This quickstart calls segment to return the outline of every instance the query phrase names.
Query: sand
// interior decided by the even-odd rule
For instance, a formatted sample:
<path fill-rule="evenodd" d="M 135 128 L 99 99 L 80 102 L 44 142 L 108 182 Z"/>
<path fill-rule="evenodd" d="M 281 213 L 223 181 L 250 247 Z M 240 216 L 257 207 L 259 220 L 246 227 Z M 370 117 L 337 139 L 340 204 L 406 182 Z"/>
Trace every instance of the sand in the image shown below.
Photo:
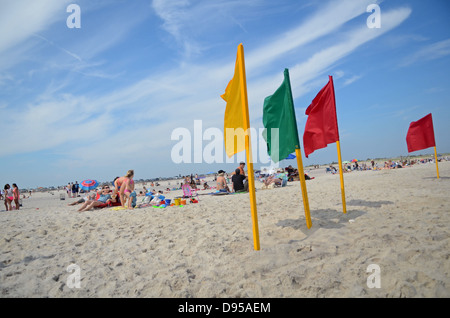
<path fill-rule="evenodd" d="M 21 211 L 0 212 L 1 231 L 0 244 L 0 283 L 1 297 L 209 297 L 450 297 L 450 237 L 450 162 L 439 163 L 441 179 L 436 179 L 435 164 L 423 164 L 402 169 L 352 172 L 344 175 L 348 214 L 342 214 L 339 175 L 326 174 L 323 169 L 309 171 L 316 179 L 307 181 L 313 228 L 307 230 L 299 182 L 291 182 L 284 188 L 260 190 L 258 183 L 257 202 L 261 250 L 254 251 L 252 227 L 248 194 L 238 194 L 223 196 L 200 195 L 200 203 L 162 209 L 148 208 L 115 211 L 108 208 L 82 213 L 76 212 L 77 208 L 67 206 L 73 199 L 60 200 L 58 194 L 37 193 L 24 201 Z M 380 267 L 378 279 L 372 279 L 376 272 L 366 272 L 371 263 Z M 379 288 L 367 285 L 369 276 L 371 282 L 380 282 Z M 77 273 L 80 279 L 78 288 L 72 284 Z M 66 271 L 74 263 L 80 272 Z M 165 195 L 170 199 L 181 192 L 175 191 Z"/>

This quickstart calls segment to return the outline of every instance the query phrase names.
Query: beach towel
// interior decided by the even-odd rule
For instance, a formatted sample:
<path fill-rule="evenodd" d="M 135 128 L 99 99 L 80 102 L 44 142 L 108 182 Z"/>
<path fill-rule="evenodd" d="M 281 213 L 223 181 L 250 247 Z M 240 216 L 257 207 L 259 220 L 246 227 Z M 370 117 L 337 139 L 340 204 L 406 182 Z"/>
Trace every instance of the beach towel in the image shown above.
<path fill-rule="evenodd" d="M 232 194 L 234 193 L 220 191 L 216 191 L 211 193 L 206 193 L 209 195 L 227 195 Z"/>
<path fill-rule="evenodd" d="M 109 203 L 104 203 L 93 208 L 97 209 L 101 209 L 106 207 L 121 206 L 120 202 L 107 202 Z"/>
<path fill-rule="evenodd" d="M 118 211 L 119 210 L 127 210 L 128 208 L 120 206 L 116 206 L 118 207 L 114 207 L 110 210 Z"/>

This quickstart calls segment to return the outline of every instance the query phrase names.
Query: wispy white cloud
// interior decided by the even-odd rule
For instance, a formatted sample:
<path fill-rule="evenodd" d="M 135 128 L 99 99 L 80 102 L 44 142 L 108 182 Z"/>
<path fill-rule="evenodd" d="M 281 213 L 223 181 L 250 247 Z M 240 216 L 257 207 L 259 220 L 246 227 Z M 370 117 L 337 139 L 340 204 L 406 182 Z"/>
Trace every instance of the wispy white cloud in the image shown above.
<path fill-rule="evenodd" d="M 128 36 L 130 32 L 150 15 L 150 11 L 136 10 L 133 4 L 120 11 L 113 11 L 107 15 L 108 19 L 94 26 L 89 15 L 94 16 L 98 10 L 109 10 L 112 3 L 105 1 L 91 2 L 80 0 L 81 13 L 82 21 L 91 21 L 86 23 L 82 22 L 81 29 L 68 31 L 65 19 L 70 15 L 66 11 L 67 5 L 73 1 L 66 0 L 45 0 L 41 1 L 23 0 L 21 1 L 1 1 L 0 6 L 0 53 L 2 57 L 0 61 L 0 72 L 9 70 L 24 62 L 29 63 L 27 73 L 30 78 L 37 75 L 50 74 L 64 76 L 71 73 L 75 73 L 88 77 L 93 77 L 105 79 L 115 79 L 124 73 L 120 71 L 108 72 L 104 66 L 107 64 L 103 57 L 99 58 L 101 54 L 119 44 Z M 0 86 L 6 82 L 0 81 Z M 23 79 L 25 74 L 20 74 Z"/>
<path fill-rule="evenodd" d="M 56 21 L 60 19 L 63 15 L 57 13 L 66 11 L 64 9 L 70 1 L 66 0 L 42 0 L 40 1 L 26 0 L 20 1 L 2 1 L 0 4 L 0 53 L 1 53 L 25 41 L 34 34 L 47 28 Z"/>
<path fill-rule="evenodd" d="M 401 8 L 383 12 L 383 27 L 379 29 L 369 29 L 365 25 L 352 29 L 341 36 L 338 43 L 325 48 L 315 53 L 306 60 L 290 67 L 290 74 L 291 82 L 294 98 L 298 98 L 308 92 L 313 88 L 325 85 L 326 81 L 325 72 L 329 72 L 336 63 L 355 51 L 363 44 L 375 39 L 396 27 L 408 18 L 411 12 L 411 8 Z M 282 80 L 282 71 L 273 74 L 269 74 L 262 76 L 258 79 L 249 83 L 249 99 L 260 101 L 264 99 L 268 92 L 273 92 L 280 84 Z M 259 110 L 257 117 L 261 115 Z M 340 70 L 338 75 L 343 71 Z"/>
<path fill-rule="evenodd" d="M 4 74 L 0 74 L 0 86 L 4 85 L 5 83 L 9 83 L 14 81 L 14 77 L 11 74 L 7 73 L 2 73 Z"/>
<path fill-rule="evenodd" d="M 374 39 L 391 30 L 399 25 L 408 18 L 411 13 L 411 8 L 400 8 L 389 11 L 383 13 L 383 27 L 379 29 L 370 29 L 364 26 L 362 26 L 348 32 L 344 41 L 324 49 L 316 53 L 306 61 L 297 65 L 292 68 L 292 80 L 298 88 L 325 71 L 327 71 L 334 63 L 350 54 L 363 44 Z"/>
<path fill-rule="evenodd" d="M 430 94 L 434 94 L 444 92 L 446 91 L 446 89 L 442 87 L 433 87 L 425 89 L 425 93 Z"/>
<path fill-rule="evenodd" d="M 356 81 L 362 77 L 361 75 L 355 75 L 345 80 L 343 85 L 346 86 L 351 84 Z"/>
<path fill-rule="evenodd" d="M 82 62 L 82 59 L 76 54 L 58 45 L 41 35 L 37 34 L 31 34 L 34 36 L 46 42 L 52 46 L 65 53 L 76 60 L 80 62 Z"/>
<path fill-rule="evenodd" d="M 389 35 L 391 36 L 385 38 L 384 43 L 391 48 L 395 49 L 398 48 L 406 46 L 404 45 L 408 45 L 411 43 L 416 43 L 428 41 L 430 39 L 420 34 L 414 33 L 412 34 L 401 34 Z"/>
<path fill-rule="evenodd" d="M 249 56 L 249 61 L 247 65 L 250 69 L 260 67 L 301 46 L 317 40 L 324 36 L 337 31 L 342 25 L 356 17 L 366 12 L 367 5 L 374 2 L 368 0 L 360 1 L 344 0 L 336 2 L 328 2 L 309 19 L 295 28 L 285 33 L 275 40 L 269 42 L 266 46 L 262 47 Z"/>
<path fill-rule="evenodd" d="M 34 34 L 47 30 L 54 23 L 63 19 L 65 10 L 68 0 L 44 0 L 40 1 L 26 0 L 20 1 L 0 1 L 0 54 L 2 57 L 0 60 L 0 71 L 4 71 L 10 69 L 28 58 L 28 53 L 40 42 L 35 38 Z"/>
<path fill-rule="evenodd" d="M 182 31 L 182 23 L 185 23 L 186 10 L 190 3 L 188 0 L 177 0 L 168 2 L 163 0 L 155 0 L 151 3 L 153 8 L 157 14 L 163 21 L 163 28 L 175 38 L 176 40 L 181 41 Z"/>
<path fill-rule="evenodd" d="M 182 48 L 185 56 L 189 57 L 200 54 L 202 50 L 200 46 L 192 35 L 192 25 L 201 17 L 195 15 L 194 5 L 193 5 L 187 0 L 166 1 L 162 0 L 153 0 L 152 7 L 155 12 L 163 21 L 162 28 L 170 34 L 175 39 L 175 43 Z"/>
<path fill-rule="evenodd" d="M 445 40 L 441 41 L 430 44 L 423 47 L 421 49 L 407 57 L 404 60 L 399 66 L 408 66 L 414 63 L 423 61 L 427 61 L 437 59 L 450 55 L 450 38 Z"/>
<path fill-rule="evenodd" d="M 99 114 L 94 117 L 95 113 L 91 112 L 79 112 L 86 107 L 79 107 L 83 102 L 72 96 L 62 96 L 57 100 L 48 100 L 28 105 L 26 109 L 18 110 L 14 108 L 10 109 L 0 109 L 0 114 L 3 119 L 7 117 L 11 119 L 5 124 L 5 129 L 14 136 L 15 143 L 9 143 L 2 153 L 4 155 L 17 154 L 48 149 L 75 141 L 92 140 L 92 136 L 96 137 L 101 136 L 103 128 L 107 127 L 108 123 L 105 115 Z"/>
<path fill-rule="evenodd" d="M 241 31 L 247 32 L 245 24 L 242 20 L 245 20 L 250 11 L 255 15 L 262 5 L 263 1 L 259 0 L 251 0 L 243 1 L 231 0 L 199 1 L 177 0 L 173 1 L 157 0 L 152 0 L 152 6 L 153 10 L 162 21 L 162 29 L 169 33 L 177 45 L 177 48 L 181 48 L 182 56 L 188 60 L 193 57 L 200 56 L 210 45 L 207 40 L 212 37 L 219 38 L 224 29 L 231 26 L 230 24 L 238 26 Z"/>

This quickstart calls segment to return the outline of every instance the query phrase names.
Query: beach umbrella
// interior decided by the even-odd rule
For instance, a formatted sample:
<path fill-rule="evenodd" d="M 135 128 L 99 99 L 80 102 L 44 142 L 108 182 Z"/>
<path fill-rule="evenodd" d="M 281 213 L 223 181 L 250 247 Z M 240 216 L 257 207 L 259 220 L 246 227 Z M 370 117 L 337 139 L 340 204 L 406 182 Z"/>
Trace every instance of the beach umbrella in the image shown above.
<path fill-rule="evenodd" d="M 353 159 L 352 162 L 358 162 L 358 160 L 357 159 Z"/>
<path fill-rule="evenodd" d="M 96 188 L 98 186 L 98 182 L 96 180 L 88 179 L 89 180 L 85 180 L 80 183 L 80 188 L 86 191 L 89 191 Z"/>
<path fill-rule="evenodd" d="M 285 160 L 290 159 L 294 159 L 297 157 L 293 154 L 289 154 L 288 157 L 285 158 Z"/>
<path fill-rule="evenodd" d="M 351 162 L 348 161 L 343 161 L 344 164 L 349 163 Z"/>

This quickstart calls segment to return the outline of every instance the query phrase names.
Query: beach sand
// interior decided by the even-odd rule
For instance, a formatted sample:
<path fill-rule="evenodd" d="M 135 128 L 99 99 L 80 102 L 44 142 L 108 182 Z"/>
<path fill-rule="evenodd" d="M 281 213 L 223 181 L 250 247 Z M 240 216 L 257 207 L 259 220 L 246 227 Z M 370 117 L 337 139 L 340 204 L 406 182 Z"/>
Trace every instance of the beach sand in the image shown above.
<path fill-rule="evenodd" d="M 289 182 L 285 188 L 261 190 L 258 182 L 256 194 L 261 250 L 254 251 L 251 214 L 248 193 L 219 196 L 203 195 L 209 191 L 201 190 L 198 204 L 188 203 L 185 207 L 149 208 L 116 211 L 109 208 L 81 213 L 76 212 L 77 206 L 67 206 L 73 199 L 60 200 L 58 193 L 34 193 L 31 199 L 24 199 L 21 211 L 0 212 L 1 231 L 0 244 L 0 283 L 1 297 L 279 297 L 450 297 L 450 162 L 440 162 L 440 180 L 433 163 L 392 170 L 350 172 L 344 175 L 347 206 L 347 215 L 342 212 L 339 175 L 324 174 L 324 169 L 309 171 L 315 179 L 306 181 L 313 226 L 307 230 L 299 182 Z M 369 288 L 367 267 L 373 263 L 379 266 L 380 288 Z M 79 268 L 80 288 L 70 288 L 74 272 L 66 271 L 72 263 Z M 168 199 L 180 194 L 181 190 L 165 194 Z"/>

